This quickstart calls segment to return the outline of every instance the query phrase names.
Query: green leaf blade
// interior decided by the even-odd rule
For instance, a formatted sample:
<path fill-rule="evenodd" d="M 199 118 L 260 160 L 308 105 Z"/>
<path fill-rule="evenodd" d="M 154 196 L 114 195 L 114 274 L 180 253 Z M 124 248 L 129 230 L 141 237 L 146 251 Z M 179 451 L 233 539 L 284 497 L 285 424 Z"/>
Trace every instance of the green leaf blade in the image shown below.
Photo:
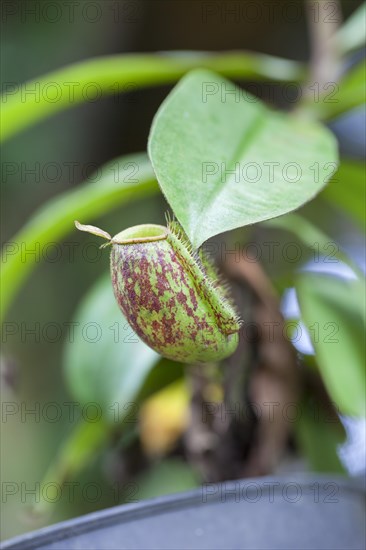
<path fill-rule="evenodd" d="M 322 194 L 325 199 L 349 215 L 358 227 L 364 232 L 366 231 L 366 222 L 365 217 L 366 201 L 365 172 L 364 163 L 342 159 L 340 166 L 333 180 L 327 185 Z"/>
<path fill-rule="evenodd" d="M 351 15 L 331 39 L 340 52 L 344 55 L 358 48 L 360 48 L 365 44 L 366 30 L 366 2 L 363 2 Z"/>
<path fill-rule="evenodd" d="M 75 316 L 75 322 L 81 329 L 74 341 L 67 342 L 65 350 L 64 362 L 65 372 L 68 384 L 74 397 L 83 404 L 93 402 L 99 406 L 106 424 L 123 420 L 121 414 L 130 412 L 123 408 L 126 404 L 135 400 L 143 385 L 147 376 L 161 357 L 140 340 L 128 325 L 119 308 L 114 297 L 109 274 L 101 279 L 86 295 Z M 90 327 L 91 337 L 87 333 L 87 327 Z"/>
<path fill-rule="evenodd" d="M 309 330 L 316 354 L 320 370 L 325 384 L 331 397 L 343 413 L 356 416 L 365 416 L 366 408 L 366 397 L 365 393 L 366 379 L 364 358 L 365 350 L 365 326 L 363 318 L 356 303 L 364 303 L 364 292 L 359 280 L 348 280 L 311 273 L 303 273 L 297 278 L 296 285 L 302 315 L 305 323 Z"/>
<path fill-rule="evenodd" d="M 2 118 L 0 130 L 0 141 L 6 140 L 32 125 L 50 116 L 89 100 L 88 94 L 84 93 L 87 87 L 91 84 L 93 88 L 97 87 L 96 100 L 103 95 L 116 95 L 124 91 L 129 91 L 158 85 L 174 83 L 189 70 L 200 67 L 206 67 L 229 76 L 237 76 L 284 82 L 301 80 L 305 74 L 303 65 L 293 61 L 263 54 L 248 52 L 226 52 L 217 54 L 209 52 L 178 52 L 143 54 L 128 54 L 96 57 L 66 66 L 20 86 L 15 93 L 6 93 L 0 96 L 2 107 Z M 50 101 L 46 93 L 49 86 L 58 91 L 54 101 Z M 24 101 L 24 95 L 27 89 L 37 89 L 39 93 L 27 96 L 27 101 Z"/>
<path fill-rule="evenodd" d="M 314 197 L 327 182 L 327 163 L 337 163 L 337 149 L 334 137 L 320 125 L 270 111 L 259 100 L 248 95 L 228 81 L 209 71 L 199 70 L 185 76 L 161 106 L 155 118 L 149 138 L 149 156 L 163 192 L 195 248 L 199 247 L 205 240 L 219 233 L 282 215 L 297 208 Z M 315 177 L 313 167 L 316 162 L 319 169 L 319 177 Z"/>
<path fill-rule="evenodd" d="M 39 209 L 11 240 L 8 244 L 4 245 L 2 257 L 2 273 L 1 284 L 2 304 L 1 317 L 4 317 L 14 297 L 28 276 L 41 259 L 42 246 L 52 241 L 57 242 L 75 229 L 74 220 L 79 218 L 83 221 L 88 221 L 130 201 L 148 197 L 159 192 L 151 165 L 145 154 L 136 154 L 115 159 L 102 167 L 100 179 L 82 184 L 53 198 L 43 205 Z M 27 256 L 27 261 L 23 262 L 22 245 L 30 249 L 40 250 L 37 254 Z M 137 171 L 136 178 L 126 178 L 126 170 L 127 166 L 134 166 Z"/>

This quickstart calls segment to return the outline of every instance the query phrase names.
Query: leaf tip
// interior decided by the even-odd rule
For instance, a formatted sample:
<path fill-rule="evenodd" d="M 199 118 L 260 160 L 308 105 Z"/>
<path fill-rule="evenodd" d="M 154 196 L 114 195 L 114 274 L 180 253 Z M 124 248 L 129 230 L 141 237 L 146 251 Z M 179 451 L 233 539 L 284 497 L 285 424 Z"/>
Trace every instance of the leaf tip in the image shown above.
<path fill-rule="evenodd" d="M 85 225 L 80 223 L 79 221 L 75 220 L 74 223 L 76 228 L 81 231 L 87 232 L 105 239 L 109 241 L 111 241 L 112 238 L 110 234 L 103 230 L 95 226 L 91 225 Z"/>

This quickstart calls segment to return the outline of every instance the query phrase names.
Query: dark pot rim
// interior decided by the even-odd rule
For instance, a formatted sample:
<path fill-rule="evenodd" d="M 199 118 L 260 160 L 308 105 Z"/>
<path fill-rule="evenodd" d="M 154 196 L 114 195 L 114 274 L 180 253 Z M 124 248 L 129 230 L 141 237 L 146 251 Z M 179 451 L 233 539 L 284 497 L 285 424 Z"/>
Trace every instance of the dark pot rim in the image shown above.
<path fill-rule="evenodd" d="M 359 497 L 365 494 L 365 480 L 358 478 L 348 478 L 341 475 L 310 473 L 294 473 L 283 475 L 248 478 L 220 483 L 206 483 L 199 488 L 191 491 L 169 495 L 141 501 L 141 502 L 119 505 L 58 523 L 3 541 L 0 546 L 4 550 L 34 550 L 41 546 L 56 542 L 65 541 L 80 534 L 89 533 L 113 525 L 126 523 L 131 520 L 142 519 L 168 511 L 183 510 L 193 506 L 205 506 L 220 502 L 221 496 L 220 488 L 225 487 L 225 491 L 234 490 L 238 483 L 247 487 L 248 494 L 255 491 L 255 485 L 276 484 L 276 491 L 282 491 L 286 485 L 295 483 L 305 490 L 310 490 L 314 483 L 336 483 L 342 492 L 354 493 Z M 203 490 L 209 487 L 216 492 L 207 494 L 204 502 L 202 496 Z"/>

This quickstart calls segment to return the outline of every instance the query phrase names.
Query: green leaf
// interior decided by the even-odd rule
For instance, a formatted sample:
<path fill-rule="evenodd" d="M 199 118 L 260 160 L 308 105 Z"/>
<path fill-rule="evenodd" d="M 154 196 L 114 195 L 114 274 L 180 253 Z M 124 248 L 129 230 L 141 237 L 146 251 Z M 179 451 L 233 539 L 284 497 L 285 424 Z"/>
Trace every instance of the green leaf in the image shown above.
<path fill-rule="evenodd" d="M 51 467 L 46 476 L 44 481 L 49 480 L 53 481 L 67 479 L 74 476 L 85 467 L 86 463 L 90 460 L 91 456 L 95 455 L 104 442 L 108 438 L 109 432 L 108 427 L 102 420 L 94 422 L 86 422 L 82 419 L 73 429 L 64 443 L 57 458 L 57 462 Z"/>
<path fill-rule="evenodd" d="M 75 399 L 83 404 L 93 402 L 99 406 L 105 422 L 114 423 L 122 422 L 125 415 L 130 414 L 136 420 L 136 407 L 127 405 L 135 400 L 142 387 L 147 376 L 160 359 L 160 356 L 140 340 L 130 327 L 120 310 L 114 297 L 109 273 L 101 279 L 86 295 L 75 316 L 74 321 L 78 329 L 75 333 L 75 340 L 67 342 L 65 351 L 64 364 L 67 381 Z"/>
<path fill-rule="evenodd" d="M 44 204 L 31 218 L 25 226 L 3 247 L 1 288 L 2 302 L 1 315 L 4 316 L 14 297 L 34 267 L 41 261 L 43 246 L 50 242 L 58 242 L 66 235 L 75 230 L 74 220 L 88 221 L 130 201 L 155 194 L 159 191 L 151 165 L 145 155 L 137 154 L 116 159 L 102 167 L 99 178 L 90 177 L 90 183 L 86 182 L 75 189 L 62 194 Z M 27 254 L 24 262 L 24 247 L 28 250 L 36 250 L 35 254 Z"/>
<path fill-rule="evenodd" d="M 343 55 L 363 46 L 365 44 L 366 32 L 366 2 L 365 2 L 356 9 L 336 33 L 332 39 L 339 51 Z"/>
<path fill-rule="evenodd" d="M 339 423 L 335 424 L 333 419 L 327 419 L 327 413 L 324 409 L 320 409 L 320 413 L 311 406 L 311 402 L 303 402 L 301 409 L 302 413 L 296 425 L 295 435 L 302 450 L 310 464 L 311 469 L 315 471 L 328 473 L 332 472 L 340 474 L 344 474 L 345 470 L 336 451 L 340 444 L 344 442 L 345 436 L 344 431 Z"/>
<path fill-rule="evenodd" d="M 184 491 L 198 487 L 199 485 L 198 477 L 189 465 L 180 459 L 175 458 L 164 460 L 156 464 L 145 473 L 138 478 L 139 491 L 138 496 L 141 500 Z"/>
<path fill-rule="evenodd" d="M 174 83 L 189 70 L 199 67 L 205 67 L 221 72 L 227 76 L 266 79 L 278 81 L 299 81 L 304 73 L 302 65 L 297 62 L 257 53 L 243 52 L 228 52 L 217 54 L 206 52 L 169 52 L 171 53 L 114 55 L 91 59 L 70 65 L 29 82 L 1 96 L 2 112 L 2 121 L 0 133 L 0 141 L 7 139 L 26 128 L 52 115 L 91 99 L 90 95 L 95 89 L 96 99 L 103 95 L 116 95 L 126 91 L 132 91 L 149 86 Z M 26 90 L 40 90 L 35 94 L 27 94 L 27 100 L 23 101 Z"/>
<path fill-rule="evenodd" d="M 53 462 L 48 469 L 41 483 L 42 488 L 51 485 L 62 487 L 64 483 L 73 478 L 91 463 L 108 439 L 110 435 L 110 430 L 101 418 L 100 419 L 94 422 L 79 421 L 63 443 L 58 453 Z M 48 513 L 51 507 L 56 502 L 50 497 L 45 499 L 43 494 L 49 494 L 41 489 L 40 494 L 43 498 L 34 506 L 33 513 L 40 515 Z"/>
<path fill-rule="evenodd" d="M 346 73 L 339 83 L 338 89 L 335 94 L 334 101 L 328 101 L 326 97 L 329 91 L 325 95 L 324 97 L 320 97 L 318 103 L 313 103 L 310 107 L 314 112 L 315 115 L 324 120 L 332 119 L 350 110 L 361 106 L 365 104 L 365 88 L 366 62 L 364 59 Z"/>
<path fill-rule="evenodd" d="M 331 397 L 343 413 L 358 416 L 365 416 L 366 397 L 365 393 L 366 379 L 364 358 L 365 352 L 365 323 L 359 309 L 359 303 L 364 303 L 364 295 L 360 281 L 347 280 L 311 273 L 302 273 L 295 282 L 299 300 L 302 317 L 309 331 L 315 350 L 319 367 L 325 384 Z"/>
<path fill-rule="evenodd" d="M 118 307 L 114 298 L 109 275 L 104 277 L 88 292 L 81 305 L 75 319 L 77 340 L 67 342 L 64 358 L 64 368 L 68 384 L 76 400 L 83 405 L 88 403 L 93 411 L 89 422 L 83 417 L 62 444 L 60 450 L 45 475 L 41 485 L 46 486 L 49 482 L 58 483 L 60 487 L 68 480 L 73 478 L 90 464 L 98 453 L 106 445 L 118 426 L 124 421 L 129 423 L 125 428 L 123 436 L 119 443 L 120 450 L 130 444 L 136 436 L 136 425 L 131 429 L 131 422 L 137 422 L 137 408 L 134 404 L 183 376 L 182 364 L 163 359 L 141 342 L 133 341 L 138 338 L 129 327 Z M 50 510 L 50 501 L 42 499 L 33 512 L 44 514 Z M 92 343 L 94 329 L 94 338 L 99 334 L 101 338 Z"/>
<path fill-rule="evenodd" d="M 365 169 L 363 163 L 347 161 L 342 159 L 341 163 L 337 172 L 331 182 L 326 186 L 321 195 L 327 200 L 341 209 L 347 212 L 360 228 L 365 232 L 366 226 L 365 214 L 366 204 L 365 179 Z"/>
<path fill-rule="evenodd" d="M 292 213 L 282 217 L 267 221 L 262 225 L 269 227 L 286 230 L 292 233 L 302 242 L 311 249 L 313 249 L 318 257 L 320 251 L 326 252 L 330 250 L 332 253 L 332 259 L 342 261 L 348 265 L 359 277 L 362 282 L 364 282 L 364 276 L 357 266 L 353 262 L 340 248 L 336 249 L 338 246 L 330 237 L 306 218 L 299 214 Z M 331 249 L 328 248 L 331 244 Z"/>
<path fill-rule="evenodd" d="M 148 374 L 140 391 L 137 396 L 137 400 L 140 404 L 146 399 L 158 391 L 184 377 L 186 369 L 182 363 L 164 358 L 161 358 L 159 362 L 153 368 Z"/>
<path fill-rule="evenodd" d="M 329 243 L 331 239 L 316 226 L 300 214 L 292 213 L 281 217 L 266 221 L 263 225 L 266 227 L 281 229 L 291 232 L 302 242 L 308 247 L 313 249 L 316 245 L 317 249 L 322 249 L 325 245 Z"/>
<path fill-rule="evenodd" d="M 297 208 L 314 197 L 325 184 L 329 173 L 329 163 L 337 163 L 337 145 L 330 132 L 318 124 L 298 119 L 294 116 L 276 113 L 268 109 L 257 99 L 242 91 L 230 82 L 213 73 L 203 70 L 192 72 L 185 76 L 162 104 L 154 120 L 150 134 L 148 150 L 159 183 L 176 216 L 196 249 L 208 238 L 225 231 L 251 224 L 281 215 Z M 321 176 L 315 179 L 313 166 L 316 162 Z"/>

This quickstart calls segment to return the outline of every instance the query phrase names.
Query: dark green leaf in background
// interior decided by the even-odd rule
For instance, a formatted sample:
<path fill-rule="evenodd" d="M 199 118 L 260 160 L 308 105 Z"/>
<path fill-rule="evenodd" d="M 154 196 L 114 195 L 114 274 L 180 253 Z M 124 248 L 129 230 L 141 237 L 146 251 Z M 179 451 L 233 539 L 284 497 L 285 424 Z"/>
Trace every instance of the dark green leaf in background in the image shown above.
<path fill-rule="evenodd" d="M 347 72 L 343 75 L 338 84 L 334 83 L 330 83 L 330 87 L 326 91 L 319 99 L 318 103 L 313 103 L 309 106 L 318 117 L 325 120 L 334 118 L 350 110 L 361 106 L 365 104 L 365 92 L 366 64 L 365 59 L 355 65 Z"/>
<path fill-rule="evenodd" d="M 133 402 L 142 387 L 147 376 L 160 359 L 160 356 L 140 340 L 132 330 L 123 316 L 115 300 L 109 274 L 99 281 L 86 295 L 75 316 L 74 321 L 80 329 L 75 332 L 75 340 L 67 342 L 64 359 L 64 363 L 67 380 L 74 397 L 83 404 L 93 402 L 100 406 L 106 422 L 122 422 L 125 415 L 134 413 L 131 407 L 127 404 Z"/>
<path fill-rule="evenodd" d="M 341 425 L 330 418 L 326 411 L 322 410 L 314 412 L 314 409 L 310 403 L 304 401 L 301 408 L 302 412 L 297 424 L 295 434 L 300 447 L 307 459 L 310 467 L 312 471 L 323 472 L 328 473 L 332 472 L 341 474 L 345 474 L 345 469 L 342 464 L 337 452 L 339 446 L 344 442 L 345 434 Z"/>
<path fill-rule="evenodd" d="M 296 288 L 298 295 L 302 317 L 309 331 L 316 352 L 317 360 L 323 380 L 332 399 L 344 414 L 359 416 L 365 416 L 366 406 L 365 344 L 365 323 L 359 307 L 364 308 L 365 301 L 364 288 L 358 280 L 347 280 L 314 273 L 301 273 L 296 282 Z"/>
<path fill-rule="evenodd" d="M 12 239 L 9 245 L 5 244 L 3 248 L 1 288 L 2 302 L 1 315 L 4 316 L 13 298 L 31 271 L 41 259 L 40 252 L 28 256 L 24 263 L 23 246 L 37 251 L 50 242 L 57 242 L 70 232 L 75 230 L 74 220 L 78 219 L 82 222 L 89 222 L 95 218 L 117 207 L 136 199 L 145 198 L 159 191 L 150 163 L 144 153 L 117 158 L 109 162 L 101 168 L 98 177 L 92 175 L 89 181 L 48 201 L 39 208 L 30 219 Z"/>
<path fill-rule="evenodd" d="M 189 464 L 178 458 L 166 459 L 153 465 L 148 471 L 141 475 L 138 479 L 139 490 L 137 495 L 141 500 L 188 490 L 197 487 L 199 484 L 198 477 Z"/>
<path fill-rule="evenodd" d="M 339 209 L 344 210 L 359 227 L 364 231 L 366 227 L 365 217 L 366 203 L 366 177 L 364 164 L 360 162 L 350 161 L 342 159 L 340 166 L 332 181 L 326 186 L 321 195 L 327 200 L 338 207 Z"/>
<path fill-rule="evenodd" d="M 363 2 L 360 7 L 356 9 L 340 28 L 332 38 L 336 46 L 341 53 L 345 54 L 362 47 L 365 43 L 366 35 L 366 2 Z"/>

